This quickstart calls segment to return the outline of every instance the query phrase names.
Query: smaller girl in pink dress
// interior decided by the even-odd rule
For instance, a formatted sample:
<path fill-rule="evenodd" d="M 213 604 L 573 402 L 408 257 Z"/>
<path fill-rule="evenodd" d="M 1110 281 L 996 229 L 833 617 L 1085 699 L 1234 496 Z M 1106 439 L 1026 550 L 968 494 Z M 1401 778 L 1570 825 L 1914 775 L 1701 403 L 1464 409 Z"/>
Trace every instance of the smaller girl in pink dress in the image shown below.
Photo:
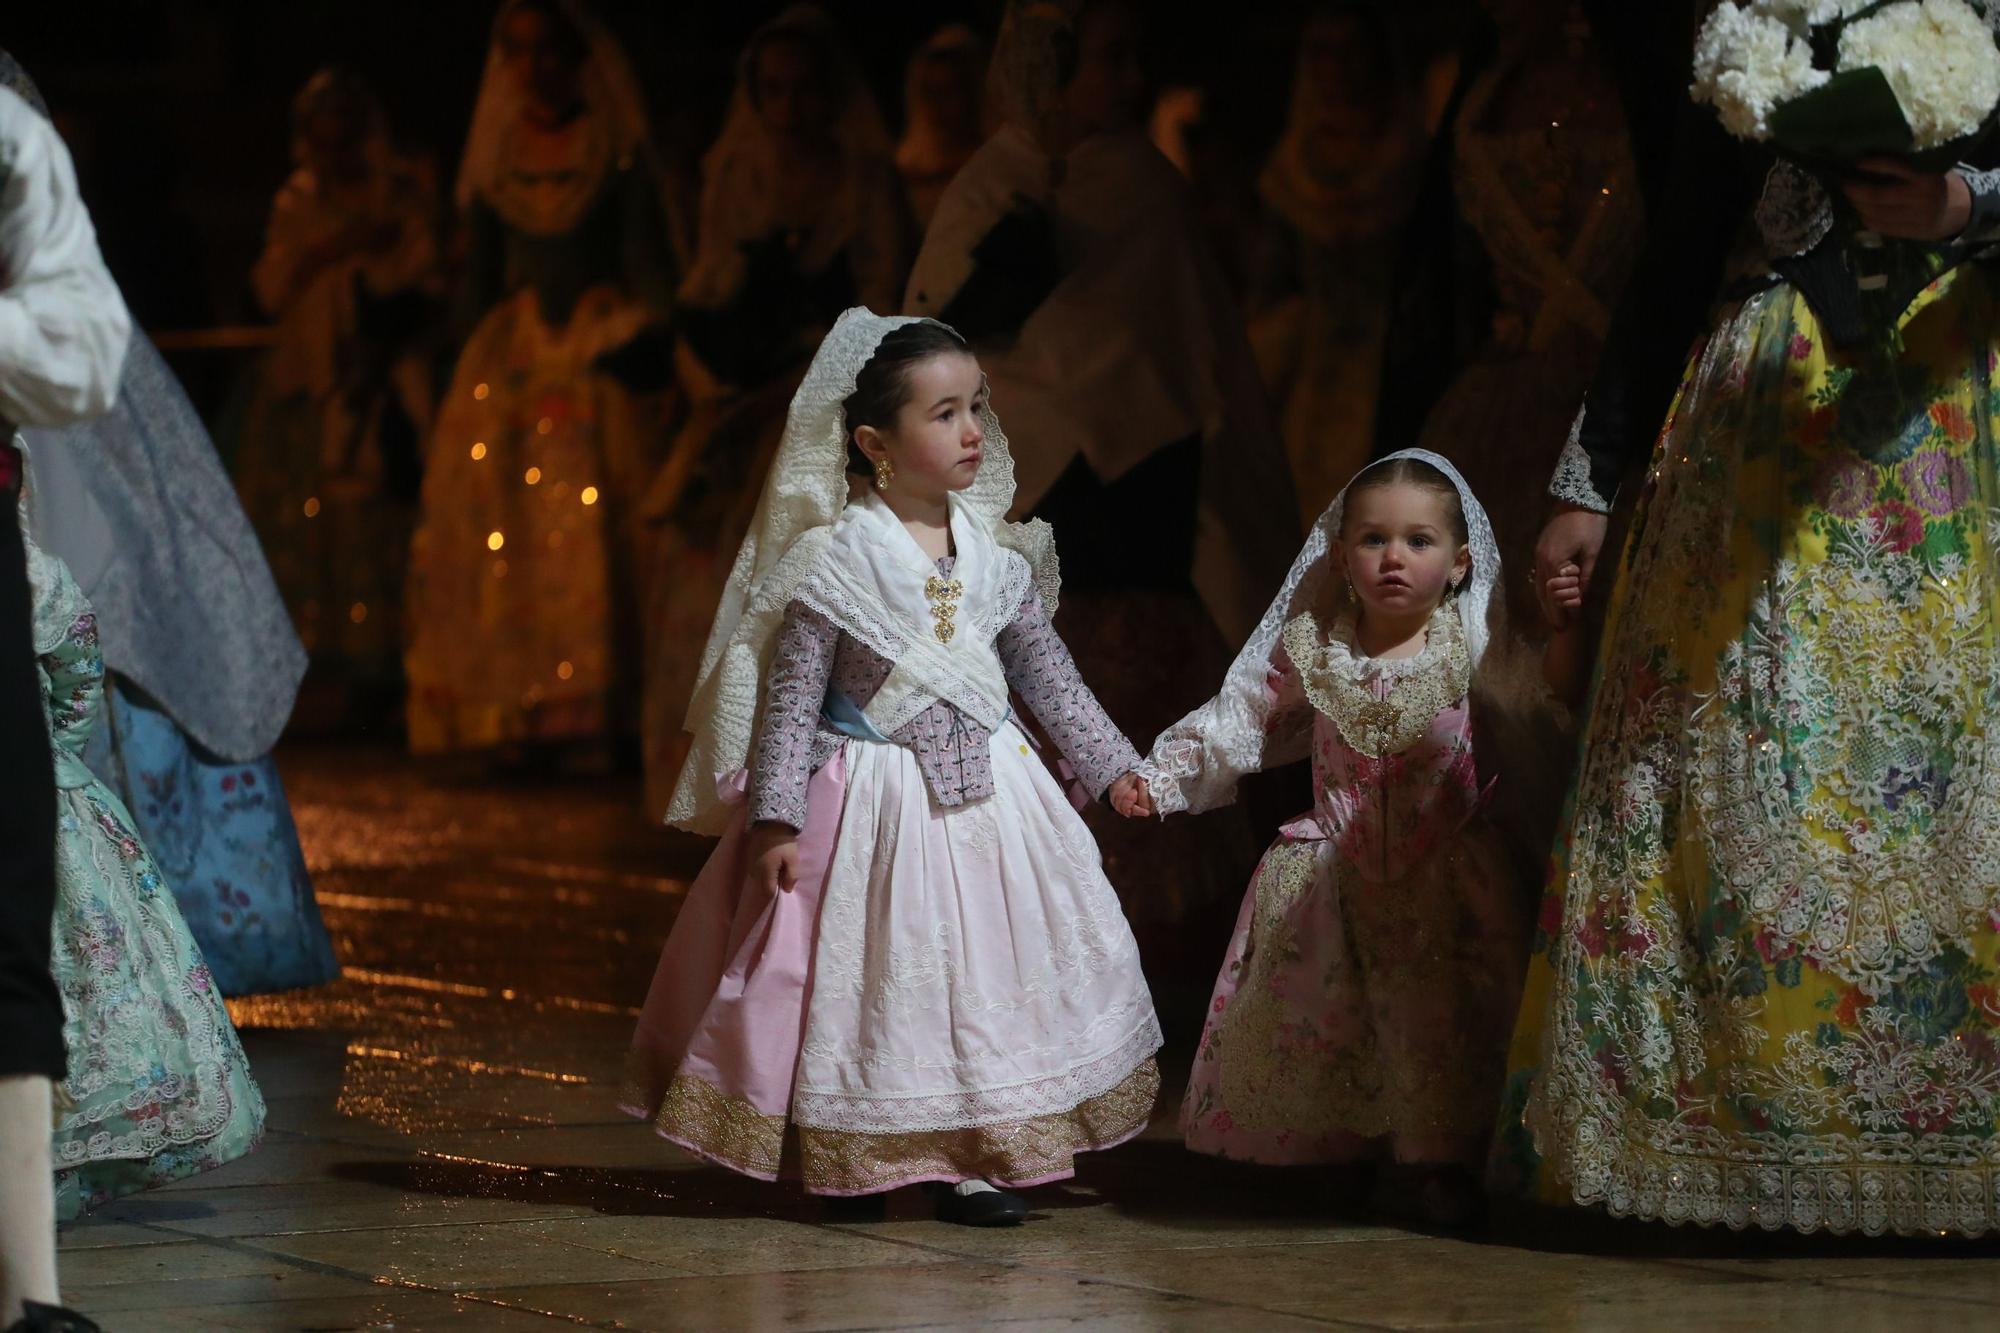
<path fill-rule="evenodd" d="M 1479 1212 L 1476 1176 L 1497 1102 L 1531 922 L 1523 875 L 1489 810 L 1491 728 L 1550 707 L 1546 689 L 1497 630 L 1499 561 L 1488 517 L 1448 462 L 1434 454 L 1408 450 L 1366 468 L 1321 516 L 1276 600 L 1213 699 L 1160 737 L 1142 770 L 1144 790 L 1119 794 L 1126 813 L 1199 811 L 1230 802 L 1241 776 L 1311 755 L 1315 807 L 1281 829 L 1250 884 L 1219 975 L 1181 1115 L 1186 1142 L 1196 1151 L 1265 1164 L 1367 1163 L 1383 1157 L 1412 1168 L 1417 1208 L 1435 1224 L 1465 1225 Z"/>

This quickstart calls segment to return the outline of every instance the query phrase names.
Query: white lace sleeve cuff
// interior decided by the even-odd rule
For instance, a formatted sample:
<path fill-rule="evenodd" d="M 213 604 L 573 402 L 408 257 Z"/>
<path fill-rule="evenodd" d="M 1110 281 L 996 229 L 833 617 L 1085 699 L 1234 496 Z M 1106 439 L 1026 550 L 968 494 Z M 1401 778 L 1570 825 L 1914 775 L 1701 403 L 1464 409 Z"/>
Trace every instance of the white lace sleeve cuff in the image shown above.
<path fill-rule="evenodd" d="M 1598 492 L 1593 479 L 1591 459 L 1581 446 L 1581 432 L 1587 407 L 1579 409 L 1549 485 L 1548 493 L 1556 500 L 1598 513 L 1609 514 L 1613 501 Z"/>
<path fill-rule="evenodd" d="M 1135 772 L 1145 783 L 1154 803 L 1156 816 L 1160 818 L 1186 811 L 1188 807 L 1187 796 L 1177 776 L 1150 757 L 1140 763 Z"/>
<path fill-rule="evenodd" d="M 1959 239 L 1972 244 L 1986 244 L 2000 241 L 2000 171 L 1983 170 L 1967 165 L 1961 165 L 1956 169 L 1966 181 L 1971 195 L 1971 215 Z"/>

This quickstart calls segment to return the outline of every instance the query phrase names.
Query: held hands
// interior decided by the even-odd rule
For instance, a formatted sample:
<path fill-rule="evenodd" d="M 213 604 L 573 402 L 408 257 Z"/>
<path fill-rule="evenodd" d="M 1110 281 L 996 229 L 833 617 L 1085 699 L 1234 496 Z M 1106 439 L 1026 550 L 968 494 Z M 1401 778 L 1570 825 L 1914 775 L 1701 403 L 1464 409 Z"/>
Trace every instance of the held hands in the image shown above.
<path fill-rule="evenodd" d="M 1124 775 L 1115 781 L 1109 789 L 1108 796 L 1113 809 L 1121 816 L 1129 818 L 1145 818 L 1153 816 L 1156 810 L 1147 782 L 1134 771 Z"/>
<path fill-rule="evenodd" d="M 787 825 L 771 822 L 760 822 L 750 830 L 748 847 L 751 879 L 768 892 L 789 892 L 796 887 L 799 851 L 798 833 Z"/>
<path fill-rule="evenodd" d="M 1885 237 L 1931 242 L 1949 241 L 1961 235 L 1972 217 L 1972 195 L 1966 179 L 1955 170 L 1942 173 L 1920 172 L 1893 158 L 1870 158 L 1857 165 L 1866 176 L 1843 179 L 1840 187 L 1867 229 Z"/>
<path fill-rule="evenodd" d="M 1565 630 L 1575 623 L 1605 539 L 1609 517 L 1584 508 L 1566 507 L 1554 515 L 1543 529 L 1535 553 L 1535 589 L 1545 618 L 1552 629 Z M 1556 598 L 1557 585 L 1573 589 L 1573 602 L 1560 605 Z"/>
<path fill-rule="evenodd" d="M 1542 591 L 1546 603 L 1556 608 L 1565 618 L 1565 622 L 1560 628 L 1565 630 L 1573 625 L 1575 616 L 1584 607 L 1585 583 L 1581 567 L 1573 562 L 1566 562 L 1558 568 L 1554 576 L 1548 579 Z"/>
<path fill-rule="evenodd" d="M 1556 625 L 1544 648 L 1542 662 L 1543 678 L 1556 698 L 1566 705 L 1573 706 L 1580 703 L 1587 680 L 1588 665 L 1582 630 L 1586 584 L 1581 567 L 1572 561 L 1558 567 L 1553 577 L 1537 585 L 1537 590 L 1546 605 L 1551 605 L 1566 619 Z"/>

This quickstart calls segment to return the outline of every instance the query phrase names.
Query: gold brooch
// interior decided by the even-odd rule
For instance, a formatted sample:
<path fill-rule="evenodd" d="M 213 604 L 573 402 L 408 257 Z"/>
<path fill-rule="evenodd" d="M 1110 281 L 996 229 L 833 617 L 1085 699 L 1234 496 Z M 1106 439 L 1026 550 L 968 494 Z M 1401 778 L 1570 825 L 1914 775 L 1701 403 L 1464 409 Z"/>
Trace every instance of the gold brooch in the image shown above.
<path fill-rule="evenodd" d="M 955 619 L 963 589 L 961 580 L 931 576 L 925 584 L 925 595 L 934 618 L 934 634 L 940 643 L 950 644 L 956 632 Z"/>

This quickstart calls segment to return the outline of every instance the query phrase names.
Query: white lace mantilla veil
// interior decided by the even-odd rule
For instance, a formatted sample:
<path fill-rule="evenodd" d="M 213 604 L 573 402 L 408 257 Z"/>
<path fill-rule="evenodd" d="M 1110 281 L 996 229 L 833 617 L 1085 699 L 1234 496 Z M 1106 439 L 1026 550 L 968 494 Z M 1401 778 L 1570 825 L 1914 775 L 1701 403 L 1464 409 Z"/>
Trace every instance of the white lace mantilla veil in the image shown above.
<path fill-rule="evenodd" d="M 888 333 L 921 318 L 878 315 L 860 306 L 844 312 L 824 339 L 792 401 L 781 441 L 719 604 L 685 722 L 694 739 L 669 805 L 666 822 L 695 833 L 721 834 L 732 813 L 719 791 L 723 780 L 747 767 L 762 701 L 762 687 L 786 608 L 826 553 L 835 523 L 852 496 L 843 405 L 855 390 L 857 377 Z M 962 495 L 965 509 L 991 523 L 997 543 L 1025 557 L 1046 609 L 1053 614 L 1061 580 L 1052 532 L 1045 522 L 1007 522 L 1014 495 L 1014 468 L 1006 437 L 990 403 L 982 411 L 985 449 L 978 476 Z"/>
<path fill-rule="evenodd" d="M 572 207 L 556 218 L 512 216 L 503 192 L 496 188 L 506 170 L 510 135 L 522 114 L 523 96 L 506 69 L 499 39 L 500 29 L 510 15 L 533 0 L 503 0 L 491 26 L 486 60 L 455 187 L 455 202 L 462 212 L 477 197 L 484 197 L 512 225 L 535 234 L 559 234 L 573 228 L 598 197 L 595 187 L 577 193 Z M 638 159 L 649 167 L 670 230 L 677 230 L 677 209 L 666 188 L 666 177 L 654 149 L 646 99 L 621 45 L 582 0 L 553 0 L 553 5 L 584 39 L 586 53 L 578 74 L 585 110 L 608 134 L 606 167 L 625 166 Z"/>
<path fill-rule="evenodd" d="M 1160 735 L 1140 773 L 1149 783 L 1159 813 L 1198 812 L 1231 803 L 1242 776 L 1303 757 L 1306 751 L 1283 755 L 1271 754 L 1266 743 L 1272 699 L 1266 687 L 1288 622 L 1317 605 L 1334 564 L 1329 558 L 1340 529 L 1350 481 L 1315 523 L 1274 600 L 1231 665 L 1216 696 Z M 1371 466 L 1399 458 L 1426 462 L 1448 478 L 1457 489 L 1466 524 L 1471 567 L 1451 605 L 1460 619 L 1476 691 L 1492 678 L 1499 663 L 1488 660 L 1490 645 L 1507 643 L 1504 597 L 1496 596 L 1501 560 L 1488 514 L 1451 463 L 1433 452 L 1412 449 L 1392 453 Z M 1519 664 L 1516 653 L 1502 652 L 1510 678 L 1504 694 L 1513 696 L 1519 683 L 1511 678 Z"/>

